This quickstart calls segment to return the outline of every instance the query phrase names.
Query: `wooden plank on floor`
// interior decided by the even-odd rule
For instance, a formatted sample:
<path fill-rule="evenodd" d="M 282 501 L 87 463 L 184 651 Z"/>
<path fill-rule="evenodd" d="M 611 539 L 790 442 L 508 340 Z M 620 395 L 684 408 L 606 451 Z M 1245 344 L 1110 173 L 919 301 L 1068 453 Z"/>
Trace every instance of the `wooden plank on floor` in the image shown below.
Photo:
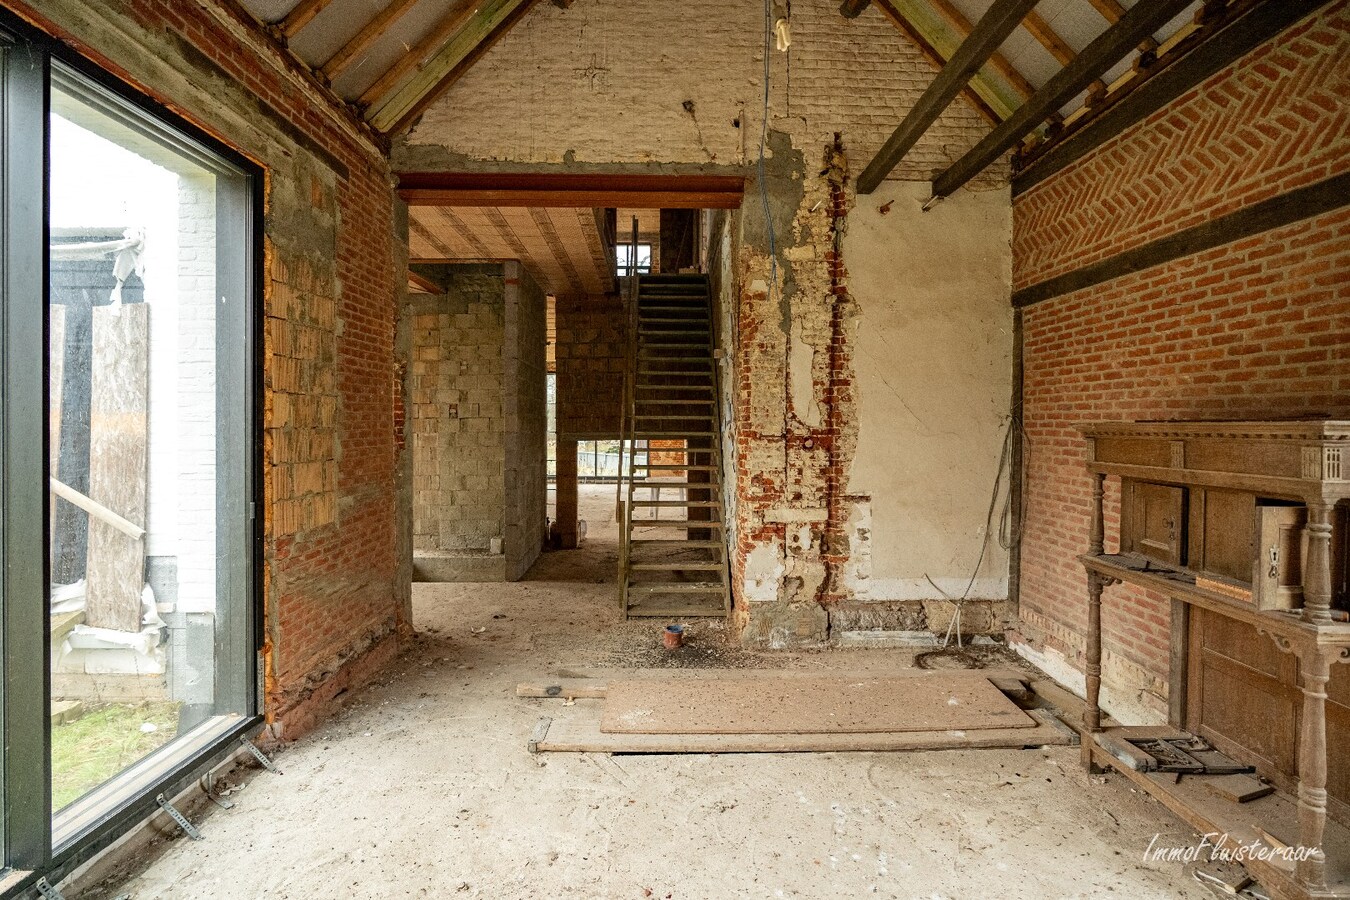
<path fill-rule="evenodd" d="M 873 752 L 997 748 L 1020 748 L 1070 744 L 1064 729 L 1048 723 L 1049 713 L 1039 710 L 1031 711 L 1035 727 L 962 731 L 879 733 L 791 734 L 627 734 L 607 733 L 600 730 L 601 700 L 579 700 L 575 705 L 557 708 L 546 736 L 534 744 L 536 752 L 599 752 L 645 754 L 709 754 L 775 752 Z"/>
<path fill-rule="evenodd" d="M 946 672 L 935 672 L 931 678 L 821 675 L 786 680 L 772 675 L 736 680 L 691 679 L 673 675 L 665 679 L 618 679 L 608 683 L 602 727 L 605 732 L 684 734 L 840 733 L 969 730 L 1032 727 L 1037 723 L 985 678 L 953 677 Z"/>
<path fill-rule="evenodd" d="M 135 524 L 144 528 L 146 510 L 148 435 L 148 304 L 137 303 L 97 307 L 93 310 L 90 433 L 89 497 Z M 96 516 L 90 516 L 88 533 L 86 622 L 91 626 L 134 632 L 141 630 L 141 596 L 145 579 L 144 540 L 134 539 Z"/>

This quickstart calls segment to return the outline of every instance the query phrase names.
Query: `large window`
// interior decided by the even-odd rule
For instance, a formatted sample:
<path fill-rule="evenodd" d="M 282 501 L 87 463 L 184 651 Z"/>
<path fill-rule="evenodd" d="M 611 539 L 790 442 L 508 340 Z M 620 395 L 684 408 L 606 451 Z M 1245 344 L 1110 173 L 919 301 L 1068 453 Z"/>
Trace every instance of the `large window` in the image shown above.
<path fill-rule="evenodd" d="M 34 45 L 15 38 L 4 50 L 4 279 L 0 320 L 4 327 L 3 418 L 5 514 L 0 523 L 3 581 L 4 730 L 25 735 L 3 758 L 4 789 L 29 801 L 21 810 L 5 799 L 5 862 L 14 869 L 56 870 L 127 826 L 257 726 L 255 546 L 256 470 L 254 298 L 258 172 L 224 147 Z"/>

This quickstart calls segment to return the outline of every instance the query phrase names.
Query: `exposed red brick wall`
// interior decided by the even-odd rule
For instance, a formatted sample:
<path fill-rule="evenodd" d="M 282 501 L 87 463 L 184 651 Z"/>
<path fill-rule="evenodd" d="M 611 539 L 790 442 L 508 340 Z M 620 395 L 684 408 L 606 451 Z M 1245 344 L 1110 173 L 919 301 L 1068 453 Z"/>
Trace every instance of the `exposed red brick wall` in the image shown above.
<path fill-rule="evenodd" d="M 1111 420 L 1350 416 L 1350 208 L 1344 208 L 1037 304 L 1023 311 L 1024 419 L 1030 443 L 1021 566 L 1020 627 L 1028 641 L 1064 652 L 1080 667 L 1086 620 L 1085 575 L 1075 557 L 1087 547 L 1090 501 L 1079 422 Z M 1343 169 L 1350 152 L 1346 111 L 1346 3 L 1339 3 L 1268 43 L 1183 98 L 1017 200 L 1014 211 L 1015 282 L 1026 285 Z M 1162 711 L 1168 670 L 1169 604 L 1157 594 L 1117 585 L 1103 613 L 1107 682 L 1124 691 L 1141 691 L 1144 705 Z M 1255 137 L 1285 142 L 1266 153 L 1259 146 L 1221 166 L 1222 179 L 1208 175 L 1213 160 L 1229 160 L 1233 139 L 1249 147 Z M 1108 480 L 1108 534 L 1113 540 L 1118 522 L 1118 484 Z M 1167 203 L 1143 202 L 1161 185 L 1170 185 Z M 1185 138 L 1175 143 L 1177 121 L 1193 121 Z M 1339 96 L 1340 110 L 1326 109 L 1326 96 Z M 1200 110 L 1211 111 L 1201 123 L 1190 118 Z"/>
<path fill-rule="evenodd" d="M 348 121 L 325 110 L 311 89 L 302 88 L 283 60 L 240 21 L 207 5 L 167 0 L 124 0 L 94 5 L 74 0 L 46 0 L 36 6 L 12 2 L 19 14 L 266 168 L 264 315 L 264 482 L 267 716 L 292 736 L 315 725 L 340 691 L 369 677 L 374 662 L 388 658 L 410 626 L 396 527 L 398 460 L 395 397 L 395 323 L 401 282 L 388 163 L 378 147 L 356 134 Z"/>
<path fill-rule="evenodd" d="M 1254 203 L 1350 169 L 1350 4 L 1341 0 L 1295 26 L 1141 123 L 1102 145 L 1089 156 L 1018 197 L 1014 209 L 1015 290 L 1035 284 Z"/>

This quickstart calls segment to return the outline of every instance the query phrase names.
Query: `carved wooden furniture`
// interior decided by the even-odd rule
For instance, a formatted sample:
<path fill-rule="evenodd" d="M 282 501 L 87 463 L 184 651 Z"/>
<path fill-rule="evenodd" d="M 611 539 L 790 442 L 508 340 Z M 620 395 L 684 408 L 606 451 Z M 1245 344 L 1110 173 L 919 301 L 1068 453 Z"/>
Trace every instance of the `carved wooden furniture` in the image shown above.
<path fill-rule="evenodd" d="M 1274 846 L 1270 831 L 1243 819 L 1290 807 L 1288 793 L 1297 795 L 1297 832 L 1285 822 L 1286 842 L 1308 848 L 1300 861 L 1249 862 L 1254 874 L 1279 897 L 1350 897 L 1350 858 L 1328 857 L 1327 847 L 1350 846 L 1350 669 L 1334 666 L 1350 660 L 1350 566 L 1347 561 L 1350 484 L 1350 421 L 1107 423 L 1082 426 L 1093 485 L 1089 552 L 1081 557 L 1089 578 L 1085 729 L 1101 735 L 1101 607 L 1105 587 L 1126 581 L 1172 598 L 1170 727 L 1199 735 L 1229 755 L 1252 765 L 1286 793 L 1241 806 L 1202 802 L 1194 792 L 1122 766 L 1096 739 L 1083 741 L 1086 764 L 1112 764 L 1203 832 L 1213 829 L 1234 845 L 1247 837 Z M 1109 475 L 1121 478 L 1119 553 L 1106 553 L 1104 482 Z M 1118 736 L 1158 729 L 1108 728 Z"/>

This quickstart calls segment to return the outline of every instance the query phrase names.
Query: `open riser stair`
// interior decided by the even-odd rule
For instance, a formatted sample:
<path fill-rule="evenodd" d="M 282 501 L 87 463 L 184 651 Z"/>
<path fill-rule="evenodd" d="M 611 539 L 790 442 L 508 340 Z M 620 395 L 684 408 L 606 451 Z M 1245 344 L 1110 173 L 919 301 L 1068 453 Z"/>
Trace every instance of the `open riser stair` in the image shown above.
<path fill-rule="evenodd" d="M 654 275 L 639 277 L 636 295 L 635 338 L 625 430 L 630 446 L 649 447 L 638 451 L 626 487 L 620 581 L 624 615 L 671 618 L 727 615 L 730 602 L 722 481 L 722 462 L 711 300 L 705 275 Z M 652 442 L 681 442 L 674 450 L 651 446 Z"/>

